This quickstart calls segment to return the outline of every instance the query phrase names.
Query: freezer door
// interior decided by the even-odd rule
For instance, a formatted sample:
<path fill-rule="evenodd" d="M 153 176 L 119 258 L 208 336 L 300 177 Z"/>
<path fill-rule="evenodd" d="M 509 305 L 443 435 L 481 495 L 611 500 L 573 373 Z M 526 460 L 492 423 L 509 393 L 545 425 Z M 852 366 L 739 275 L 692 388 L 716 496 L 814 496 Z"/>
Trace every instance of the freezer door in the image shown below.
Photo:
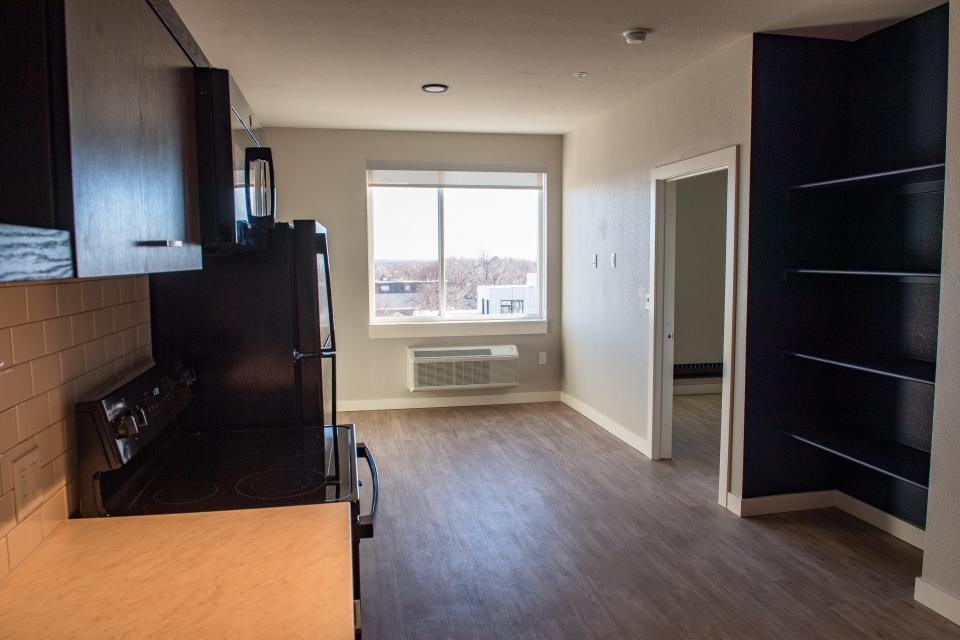
<path fill-rule="evenodd" d="M 299 386 L 298 391 L 301 398 L 303 421 L 308 424 L 335 424 L 335 343 L 330 286 L 329 257 L 327 250 L 325 229 L 314 221 L 299 220 L 294 222 L 296 252 L 295 262 L 297 322 L 295 354 L 299 354 L 298 360 Z"/>
<path fill-rule="evenodd" d="M 317 252 L 316 259 L 319 314 L 320 342 L 323 350 L 335 351 L 331 285 L 330 276 L 330 263 L 327 236 L 324 228 L 322 233 L 318 231 L 317 236 Z M 319 224 L 317 229 L 323 229 Z"/>
<path fill-rule="evenodd" d="M 321 360 L 321 409 L 323 416 L 324 425 L 336 425 L 336 355 L 331 352 L 326 352 Z"/>

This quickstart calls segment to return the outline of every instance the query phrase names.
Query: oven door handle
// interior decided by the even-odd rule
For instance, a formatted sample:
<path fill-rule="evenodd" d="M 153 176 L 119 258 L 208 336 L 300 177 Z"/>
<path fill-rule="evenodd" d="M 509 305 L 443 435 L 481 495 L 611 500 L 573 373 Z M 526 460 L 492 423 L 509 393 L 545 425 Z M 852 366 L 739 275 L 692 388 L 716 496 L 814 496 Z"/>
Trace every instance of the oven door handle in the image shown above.
<path fill-rule="evenodd" d="M 370 469 L 373 487 L 372 492 L 371 509 L 369 514 L 358 516 L 358 522 L 359 536 L 361 539 L 366 538 L 372 538 L 374 534 L 374 521 L 378 504 L 380 483 L 378 470 L 374 456 L 368 447 L 362 442 L 358 442 L 356 448 L 357 452 L 357 456 L 365 459 Z"/>

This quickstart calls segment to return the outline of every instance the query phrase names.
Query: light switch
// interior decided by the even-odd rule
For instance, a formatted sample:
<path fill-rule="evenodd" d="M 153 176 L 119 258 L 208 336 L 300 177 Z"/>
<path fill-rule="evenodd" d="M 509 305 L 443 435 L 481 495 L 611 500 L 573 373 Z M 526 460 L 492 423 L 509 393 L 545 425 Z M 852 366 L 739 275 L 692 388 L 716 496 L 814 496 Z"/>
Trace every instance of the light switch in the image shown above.
<path fill-rule="evenodd" d="M 616 268 L 617 264 L 617 256 L 616 252 L 612 252 L 610 256 L 610 264 L 611 268 Z"/>
<path fill-rule="evenodd" d="M 17 520 L 21 521 L 39 507 L 42 500 L 42 491 L 38 447 L 34 447 L 28 452 L 13 462 L 14 485 Z"/>
<path fill-rule="evenodd" d="M 651 306 L 651 298 L 649 293 L 645 294 L 644 298 L 645 302 L 645 308 L 646 310 L 650 310 Z"/>
<path fill-rule="evenodd" d="M 598 254 L 595 253 L 593 256 L 593 260 L 592 262 L 594 269 L 598 268 Z"/>
<path fill-rule="evenodd" d="M 547 361 L 547 353 L 545 352 L 539 352 L 538 357 L 538 361 L 539 365 L 545 365 Z"/>

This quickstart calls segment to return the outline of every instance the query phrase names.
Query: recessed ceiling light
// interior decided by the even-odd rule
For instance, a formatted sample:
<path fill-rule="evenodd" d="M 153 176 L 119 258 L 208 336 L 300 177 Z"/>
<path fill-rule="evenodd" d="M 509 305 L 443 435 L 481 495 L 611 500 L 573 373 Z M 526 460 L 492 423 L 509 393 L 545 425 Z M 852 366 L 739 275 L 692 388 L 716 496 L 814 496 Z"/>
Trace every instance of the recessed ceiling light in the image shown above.
<path fill-rule="evenodd" d="M 636 27 L 626 30 L 622 34 L 627 44 L 639 44 L 645 42 L 646 39 L 651 30 L 649 29 Z"/>
<path fill-rule="evenodd" d="M 586 72 L 579 71 L 581 72 L 578 72 L 574 73 L 574 77 L 578 80 L 582 80 L 586 78 L 589 74 Z"/>
<path fill-rule="evenodd" d="M 449 88 L 447 85 L 439 83 L 429 83 L 422 85 L 421 89 L 425 92 L 432 93 L 441 93 L 446 92 Z"/>

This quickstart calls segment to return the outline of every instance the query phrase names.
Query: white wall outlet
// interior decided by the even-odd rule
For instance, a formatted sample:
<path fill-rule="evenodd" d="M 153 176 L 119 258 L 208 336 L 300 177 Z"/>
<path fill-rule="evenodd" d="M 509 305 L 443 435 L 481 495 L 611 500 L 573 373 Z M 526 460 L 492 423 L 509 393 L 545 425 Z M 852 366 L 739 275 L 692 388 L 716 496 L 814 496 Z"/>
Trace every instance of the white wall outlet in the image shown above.
<path fill-rule="evenodd" d="M 610 264 L 611 268 L 616 268 L 617 264 L 617 256 L 616 252 L 612 252 L 610 255 Z"/>
<path fill-rule="evenodd" d="M 546 365 L 547 361 L 547 353 L 545 352 L 539 352 L 538 355 L 538 361 L 539 365 Z"/>
<path fill-rule="evenodd" d="M 592 264 L 595 269 L 598 268 L 598 254 L 594 253 L 593 256 Z"/>
<path fill-rule="evenodd" d="M 14 485 L 17 520 L 21 521 L 38 508 L 42 501 L 42 487 L 39 462 L 38 447 L 35 447 L 13 462 Z"/>

